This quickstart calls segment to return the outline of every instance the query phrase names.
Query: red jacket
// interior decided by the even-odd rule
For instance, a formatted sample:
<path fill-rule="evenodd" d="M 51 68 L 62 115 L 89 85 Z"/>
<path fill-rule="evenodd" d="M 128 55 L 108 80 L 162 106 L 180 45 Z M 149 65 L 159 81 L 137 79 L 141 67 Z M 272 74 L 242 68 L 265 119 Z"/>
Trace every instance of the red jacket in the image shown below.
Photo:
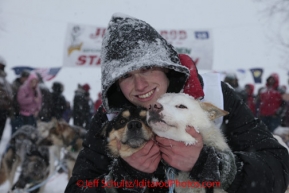
<path fill-rule="evenodd" d="M 255 116 L 256 112 L 256 106 L 254 94 L 254 85 L 252 84 L 247 84 L 246 86 L 248 87 L 247 94 L 247 98 L 246 103 L 253 113 Z"/>
<path fill-rule="evenodd" d="M 260 91 L 260 116 L 271 116 L 275 115 L 282 104 L 282 96 L 280 92 L 278 90 L 279 83 L 279 79 L 277 74 L 273 74 L 269 77 L 273 77 L 275 80 L 275 82 L 273 86 L 271 86 L 267 83 L 265 88 Z"/>

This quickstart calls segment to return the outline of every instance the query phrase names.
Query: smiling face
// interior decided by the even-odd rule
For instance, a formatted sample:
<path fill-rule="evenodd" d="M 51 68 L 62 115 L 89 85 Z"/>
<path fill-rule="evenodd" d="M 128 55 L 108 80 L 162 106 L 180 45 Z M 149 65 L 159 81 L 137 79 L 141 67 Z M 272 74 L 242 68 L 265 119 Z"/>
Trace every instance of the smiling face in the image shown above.
<path fill-rule="evenodd" d="M 162 94 L 166 93 L 169 83 L 169 81 L 165 73 L 164 69 L 157 67 L 150 68 L 145 68 L 128 73 L 122 77 L 119 81 L 119 85 L 123 94 L 131 103 L 135 105 L 144 107 L 148 109 L 150 105 L 155 103 Z"/>

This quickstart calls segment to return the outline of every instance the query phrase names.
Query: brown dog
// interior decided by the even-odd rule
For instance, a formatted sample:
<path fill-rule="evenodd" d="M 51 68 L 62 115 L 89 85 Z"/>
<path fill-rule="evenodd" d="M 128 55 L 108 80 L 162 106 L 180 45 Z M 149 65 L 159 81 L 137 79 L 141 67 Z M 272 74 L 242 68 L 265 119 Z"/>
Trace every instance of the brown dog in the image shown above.
<path fill-rule="evenodd" d="M 77 126 L 74 126 L 70 125 L 64 121 L 60 121 L 54 120 L 54 125 L 49 131 L 46 137 L 42 139 L 38 142 L 40 143 L 38 144 L 51 146 L 50 151 L 50 161 L 49 161 L 51 164 L 50 169 L 50 173 L 52 173 L 55 169 L 54 165 L 55 159 L 59 159 L 60 158 L 60 154 L 61 148 L 65 149 L 64 161 L 66 162 L 68 171 L 68 178 L 70 178 L 72 173 L 73 168 L 75 164 L 76 159 L 82 147 L 82 144 L 86 131 L 85 129 Z"/>
<path fill-rule="evenodd" d="M 148 126 L 146 122 L 146 118 L 147 110 L 143 108 L 138 107 L 131 107 L 123 110 L 112 120 L 106 123 L 102 129 L 102 135 L 107 138 L 107 145 L 108 155 L 114 158 L 123 157 L 121 158 L 127 157 L 131 155 L 143 147 L 147 141 L 151 140 L 154 136 L 152 129 Z M 106 192 L 111 193 L 118 192 L 117 189 L 109 187 L 111 188 L 106 188 Z M 105 178 L 106 181 L 110 181 L 114 179 L 112 179 L 112 175 L 110 172 Z M 111 163 L 114 164 L 115 162 Z"/>
<path fill-rule="evenodd" d="M 46 179 L 48 175 L 48 170 L 49 164 L 48 162 L 49 158 L 48 147 L 37 144 L 38 139 L 41 138 L 39 131 L 34 126 L 24 125 L 15 132 L 12 136 L 8 144 L 7 148 L 2 157 L 0 168 L 0 185 L 3 184 L 7 179 L 10 183 L 9 190 L 17 189 L 18 190 L 31 187 L 34 183 L 38 183 Z M 21 174 L 14 185 L 14 180 L 16 173 L 18 167 L 21 167 Z M 33 190 L 37 193 L 41 192 L 43 187 Z"/>
<path fill-rule="evenodd" d="M 102 135 L 106 137 L 108 141 L 107 147 L 109 151 L 109 154 L 113 157 L 127 157 L 131 155 L 135 152 L 142 148 L 146 142 L 153 138 L 154 135 L 151 129 L 146 122 L 146 117 L 147 111 L 143 108 L 130 107 L 130 108 L 125 109 L 119 113 L 117 117 L 116 117 L 111 121 L 106 123 L 102 131 Z"/>

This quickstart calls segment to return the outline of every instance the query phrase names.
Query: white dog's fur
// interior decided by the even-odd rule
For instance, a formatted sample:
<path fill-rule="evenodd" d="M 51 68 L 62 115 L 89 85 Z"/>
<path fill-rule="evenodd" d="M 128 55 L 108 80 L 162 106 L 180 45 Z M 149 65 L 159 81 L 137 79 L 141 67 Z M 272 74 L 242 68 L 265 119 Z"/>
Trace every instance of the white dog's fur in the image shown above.
<path fill-rule="evenodd" d="M 230 151 L 225 139 L 220 129 L 215 127 L 213 120 L 219 117 L 224 116 L 229 113 L 209 103 L 201 102 L 186 94 L 182 93 L 175 94 L 173 93 L 168 93 L 161 96 L 158 100 L 158 104 L 156 104 L 148 111 L 147 118 L 147 122 L 152 128 L 155 134 L 159 136 L 175 140 L 176 141 L 181 141 L 188 145 L 196 144 L 196 139 L 186 132 L 186 127 L 191 126 L 195 128 L 201 134 L 203 139 L 203 143 L 208 146 L 212 146 L 221 151 Z M 191 188 L 193 189 L 181 188 L 176 188 L 176 192 L 205 192 L 205 189 Z M 185 181 L 189 180 L 189 173 L 179 172 L 183 174 L 181 174 L 176 178 L 180 181 Z M 215 192 L 225 192 L 221 189 L 214 188 Z"/>

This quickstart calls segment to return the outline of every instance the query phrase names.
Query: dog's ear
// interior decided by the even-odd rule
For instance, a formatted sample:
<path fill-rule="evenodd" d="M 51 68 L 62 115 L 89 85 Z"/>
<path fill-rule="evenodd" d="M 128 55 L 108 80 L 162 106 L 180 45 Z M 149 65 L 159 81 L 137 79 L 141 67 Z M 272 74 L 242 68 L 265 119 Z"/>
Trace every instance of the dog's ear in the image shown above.
<path fill-rule="evenodd" d="M 200 104 L 201 108 L 208 112 L 209 114 L 210 121 L 211 120 L 213 120 L 226 115 L 230 113 L 217 107 L 210 103 L 204 102 L 200 102 Z"/>

